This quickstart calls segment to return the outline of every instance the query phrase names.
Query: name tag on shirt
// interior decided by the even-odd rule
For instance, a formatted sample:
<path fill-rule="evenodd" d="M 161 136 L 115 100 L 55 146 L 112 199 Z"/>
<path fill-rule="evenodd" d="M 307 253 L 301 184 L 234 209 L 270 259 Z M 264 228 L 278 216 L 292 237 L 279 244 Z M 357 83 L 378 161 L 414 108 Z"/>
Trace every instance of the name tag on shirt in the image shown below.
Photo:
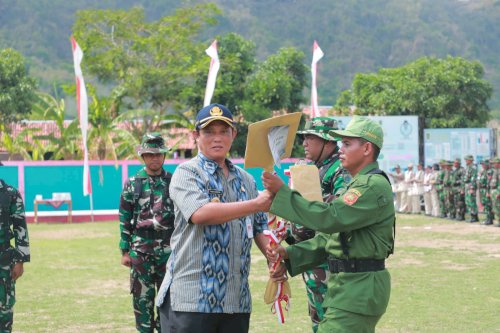
<path fill-rule="evenodd" d="M 253 234 L 253 230 L 252 219 L 251 218 L 247 216 L 245 219 L 246 228 L 247 236 L 250 240 L 251 239 L 255 236 Z"/>

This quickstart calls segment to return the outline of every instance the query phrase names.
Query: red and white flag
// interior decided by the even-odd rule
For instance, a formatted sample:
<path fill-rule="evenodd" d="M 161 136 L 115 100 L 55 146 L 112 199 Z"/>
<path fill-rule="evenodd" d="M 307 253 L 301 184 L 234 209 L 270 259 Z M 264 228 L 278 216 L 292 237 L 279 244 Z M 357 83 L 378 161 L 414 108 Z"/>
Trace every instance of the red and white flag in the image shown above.
<path fill-rule="evenodd" d="M 208 75 L 205 95 L 204 102 L 204 106 L 209 105 L 214 92 L 217 74 L 220 67 L 220 63 L 217 50 L 217 42 L 215 39 L 212 44 L 205 51 L 211 58 L 210 66 Z"/>
<path fill-rule="evenodd" d="M 311 90 L 311 118 L 320 116 L 318 105 L 317 91 L 316 84 L 317 62 L 325 55 L 319 46 L 316 41 L 314 41 L 313 48 L 313 56 L 311 68 L 312 79 Z"/>
<path fill-rule="evenodd" d="M 92 189 L 88 158 L 87 140 L 88 120 L 88 100 L 87 93 L 81 69 L 81 62 L 83 58 L 83 52 L 72 35 L 71 39 L 75 72 L 76 80 L 76 92 L 77 108 L 82 136 L 83 147 L 84 149 L 83 156 L 84 160 L 83 179 L 83 191 L 84 197 L 92 193 Z"/>

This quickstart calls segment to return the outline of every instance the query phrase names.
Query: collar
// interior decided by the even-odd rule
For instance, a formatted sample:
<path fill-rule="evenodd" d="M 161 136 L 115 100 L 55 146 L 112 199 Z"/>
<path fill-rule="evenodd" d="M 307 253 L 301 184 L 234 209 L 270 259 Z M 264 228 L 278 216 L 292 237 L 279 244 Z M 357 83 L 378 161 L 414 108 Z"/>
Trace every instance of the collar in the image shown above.
<path fill-rule="evenodd" d="M 199 152 L 198 153 L 198 158 L 202 161 L 204 169 L 208 172 L 212 174 L 214 174 L 219 167 L 220 169 L 220 166 L 214 161 L 206 157 L 203 153 Z M 234 164 L 230 161 L 226 157 L 225 162 L 230 172 L 233 172 L 235 169 Z"/>
<path fill-rule="evenodd" d="M 166 173 L 163 167 L 160 175 L 153 175 L 155 176 L 149 175 L 146 171 L 146 167 L 144 167 L 140 170 L 139 170 L 136 176 L 141 178 L 158 177 L 164 178 L 166 175 Z"/>
<path fill-rule="evenodd" d="M 362 169 L 359 171 L 358 175 L 362 175 L 366 174 L 370 171 L 374 169 L 379 168 L 378 162 L 375 161 L 367 165 Z"/>

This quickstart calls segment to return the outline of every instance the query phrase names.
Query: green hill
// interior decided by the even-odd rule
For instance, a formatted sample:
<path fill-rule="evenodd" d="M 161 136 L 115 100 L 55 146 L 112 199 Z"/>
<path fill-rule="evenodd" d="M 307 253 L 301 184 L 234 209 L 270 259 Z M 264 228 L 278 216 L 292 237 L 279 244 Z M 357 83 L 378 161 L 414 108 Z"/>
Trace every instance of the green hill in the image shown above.
<path fill-rule="evenodd" d="M 493 83 L 495 90 L 490 106 L 494 109 L 500 109 L 500 18 L 500 0 L 258 0 L 214 0 L 223 11 L 223 16 L 219 18 L 219 24 L 204 33 L 207 43 L 216 35 L 234 31 L 255 42 L 261 60 L 285 46 L 293 46 L 305 52 L 310 57 L 313 41 L 317 40 L 325 55 L 319 64 L 318 85 L 320 105 L 333 105 L 339 92 L 349 87 L 356 72 L 372 72 L 384 67 L 398 67 L 423 56 L 443 57 L 447 55 L 458 56 L 481 61 L 486 70 L 486 78 Z M 177 7 L 206 1 L 140 0 L 83 0 L 79 1 L 53 0 L 0 0 L 0 48 L 14 47 L 30 59 L 31 73 L 39 78 L 46 89 L 56 82 L 73 80 L 71 50 L 69 38 L 77 10 L 95 8 L 129 8 L 134 5 L 143 6 L 150 20 L 169 14 Z"/>

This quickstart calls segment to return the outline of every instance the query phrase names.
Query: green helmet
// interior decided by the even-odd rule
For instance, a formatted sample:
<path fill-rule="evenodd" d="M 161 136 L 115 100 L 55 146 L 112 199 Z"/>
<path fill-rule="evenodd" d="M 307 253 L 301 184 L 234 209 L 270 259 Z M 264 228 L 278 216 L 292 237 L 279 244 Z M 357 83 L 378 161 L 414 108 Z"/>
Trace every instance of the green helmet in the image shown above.
<path fill-rule="evenodd" d="M 163 138 L 160 133 L 156 132 L 152 133 L 146 133 L 143 137 L 141 143 L 137 148 L 137 153 L 141 156 L 145 153 L 150 153 L 155 154 L 162 153 L 166 153 L 170 150 L 166 146 Z"/>
<path fill-rule="evenodd" d="M 338 125 L 336 120 L 332 118 L 326 117 L 316 117 L 308 121 L 307 121 L 302 131 L 298 131 L 297 134 L 302 137 L 304 135 L 314 135 L 328 141 L 337 141 L 341 139 L 333 136 L 329 132 L 332 130 L 338 130 Z"/>

